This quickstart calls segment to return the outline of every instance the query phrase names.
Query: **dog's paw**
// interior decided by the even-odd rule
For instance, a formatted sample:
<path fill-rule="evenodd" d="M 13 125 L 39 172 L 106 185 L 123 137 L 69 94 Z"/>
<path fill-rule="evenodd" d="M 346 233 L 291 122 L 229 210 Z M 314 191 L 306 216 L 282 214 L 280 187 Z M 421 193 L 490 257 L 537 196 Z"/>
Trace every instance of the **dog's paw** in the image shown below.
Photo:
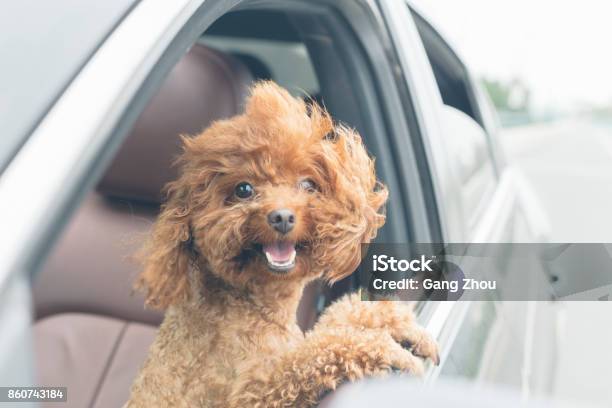
<path fill-rule="evenodd" d="M 408 327 L 402 328 L 403 327 L 396 328 L 392 334 L 394 338 L 403 348 L 408 350 L 416 356 L 426 359 L 430 359 L 435 365 L 439 365 L 440 363 L 439 351 L 437 343 L 428 332 L 417 324 L 414 323 Z"/>
<path fill-rule="evenodd" d="M 402 348 L 408 350 L 413 354 L 424 359 L 429 359 L 436 365 L 440 364 L 439 351 L 437 343 L 427 331 L 417 323 L 411 307 L 404 303 L 394 301 L 390 308 L 388 304 L 381 304 L 380 309 L 380 313 L 385 313 L 382 324 L 381 329 L 387 330 L 394 340 L 401 345 Z"/>
<path fill-rule="evenodd" d="M 390 341 L 394 344 L 390 345 L 387 350 L 390 354 L 390 361 L 391 363 L 388 369 L 391 373 L 400 374 L 408 373 L 409 374 L 418 376 L 422 376 L 424 372 L 424 364 L 423 360 L 404 347 L 394 339 Z"/>
<path fill-rule="evenodd" d="M 350 327 L 357 331 L 370 330 L 387 332 L 399 345 L 416 356 L 432 360 L 437 366 L 439 363 L 438 345 L 429 333 L 417 323 L 411 305 L 398 301 L 362 301 L 357 295 L 353 294 L 345 297 L 328 308 L 317 325 L 324 327 Z"/>
<path fill-rule="evenodd" d="M 346 337 L 338 344 L 344 343 L 343 350 L 352 350 L 351 354 L 344 354 L 343 358 L 347 360 L 352 360 L 356 367 L 360 367 L 354 374 L 354 379 L 366 376 L 383 377 L 391 373 L 409 374 L 411 375 L 422 376 L 424 372 L 424 359 L 416 355 L 410 350 L 405 348 L 387 332 L 378 330 L 368 330 L 351 334 L 351 338 Z"/>
<path fill-rule="evenodd" d="M 367 323 L 371 329 L 387 331 L 396 342 L 404 349 L 408 350 L 416 356 L 425 359 L 429 359 L 438 366 L 440 361 L 438 347 L 436 342 L 428 332 L 416 322 L 416 318 L 413 311 L 412 306 L 406 303 L 397 301 L 381 301 L 379 302 L 362 302 L 361 307 L 369 309 L 367 315 L 371 316 Z"/>

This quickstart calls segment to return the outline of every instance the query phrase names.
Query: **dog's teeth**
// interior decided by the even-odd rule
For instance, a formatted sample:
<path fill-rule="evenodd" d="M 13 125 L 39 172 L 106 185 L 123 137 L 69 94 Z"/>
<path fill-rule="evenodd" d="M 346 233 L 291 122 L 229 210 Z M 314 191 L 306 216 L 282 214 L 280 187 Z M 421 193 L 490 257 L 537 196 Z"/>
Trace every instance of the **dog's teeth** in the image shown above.
<path fill-rule="evenodd" d="M 287 260 L 283 262 L 278 262 L 274 260 L 270 254 L 266 251 L 264 251 L 267 260 L 269 264 L 275 267 L 285 267 L 293 264 L 295 260 L 296 255 L 296 251 L 293 251 L 288 260 Z"/>

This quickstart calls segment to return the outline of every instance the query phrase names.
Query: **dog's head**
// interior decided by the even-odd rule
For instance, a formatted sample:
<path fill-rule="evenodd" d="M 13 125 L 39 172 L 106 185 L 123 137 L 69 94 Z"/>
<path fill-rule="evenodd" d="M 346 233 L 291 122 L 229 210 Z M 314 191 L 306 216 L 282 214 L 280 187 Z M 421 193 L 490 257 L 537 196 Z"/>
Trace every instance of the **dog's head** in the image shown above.
<path fill-rule="evenodd" d="M 244 114 L 215 123 L 196 138 L 183 137 L 184 151 L 180 158 L 180 177 L 167 186 L 168 199 L 143 250 L 144 270 L 138 283 L 146 289 L 148 304 L 162 308 L 190 297 L 190 264 L 196 264 L 234 288 L 244 289 L 252 285 L 265 285 L 272 280 L 303 281 L 323 277 L 332 282 L 351 274 L 360 262 L 362 244 L 370 241 L 385 221 L 381 211 L 387 196 L 387 189 L 376 180 L 374 166 L 356 132 L 343 126 L 335 126 L 328 114 L 315 104 L 307 104 L 271 82 L 260 82 L 253 88 Z"/>

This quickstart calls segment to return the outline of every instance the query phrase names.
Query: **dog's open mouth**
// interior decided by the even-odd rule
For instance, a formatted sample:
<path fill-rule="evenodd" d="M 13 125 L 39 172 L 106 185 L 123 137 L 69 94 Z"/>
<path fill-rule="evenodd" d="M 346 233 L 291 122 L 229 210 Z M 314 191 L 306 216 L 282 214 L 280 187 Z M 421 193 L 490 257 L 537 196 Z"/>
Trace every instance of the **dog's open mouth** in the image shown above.
<path fill-rule="evenodd" d="M 269 269 L 275 272 L 286 272 L 290 270 L 295 266 L 296 254 L 296 246 L 294 242 L 276 241 L 275 242 L 267 244 L 261 246 L 261 250 L 266 259 L 267 263 Z"/>
<path fill-rule="evenodd" d="M 271 243 L 263 244 L 256 243 L 242 250 L 240 254 L 233 259 L 238 262 L 241 269 L 254 259 L 258 258 L 265 262 L 270 271 L 279 274 L 283 274 L 292 270 L 295 266 L 298 252 L 305 249 L 304 244 L 287 241 L 276 241 Z"/>

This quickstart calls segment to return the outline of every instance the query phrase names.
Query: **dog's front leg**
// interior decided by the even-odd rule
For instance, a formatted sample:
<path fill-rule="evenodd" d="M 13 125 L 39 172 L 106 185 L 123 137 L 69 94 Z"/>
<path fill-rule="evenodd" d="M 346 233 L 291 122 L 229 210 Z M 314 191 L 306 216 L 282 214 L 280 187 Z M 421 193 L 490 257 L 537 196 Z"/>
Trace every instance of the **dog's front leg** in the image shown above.
<path fill-rule="evenodd" d="M 243 383 L 236 387 L 229 405 L 233 407 L 310 407 L 316 405 L 325 393 L 348 381 L 353 381 L 366 377 L 385 375 L 393 371 L 407 372 L 419 375 L 423 372 L 423 361 L 404 348 L 385 331 L 368 330 L 356 331 L 349 327 L 310 331 L 301 345 L 284 353 L 274 360 L 264 369 L 255 366 L 252 372 L 245 373 Z"/>
<path fill-rule="evenodd" d="M 434 339 L 417 323 L 411 306 L 405 302 L 393 301 L 362 301 L 357 293 L 345 296 L 328 307 L 315 326 L 315 330 L 333 327 L 350 327 L 357 331 L 365 329 L 369 329 L 388 332 L 395 340 L 405 346 L 410 348 L 413 353 L 418 356 L 431 359 L 435 364 L 439 364 L 438 348 Z"/>

